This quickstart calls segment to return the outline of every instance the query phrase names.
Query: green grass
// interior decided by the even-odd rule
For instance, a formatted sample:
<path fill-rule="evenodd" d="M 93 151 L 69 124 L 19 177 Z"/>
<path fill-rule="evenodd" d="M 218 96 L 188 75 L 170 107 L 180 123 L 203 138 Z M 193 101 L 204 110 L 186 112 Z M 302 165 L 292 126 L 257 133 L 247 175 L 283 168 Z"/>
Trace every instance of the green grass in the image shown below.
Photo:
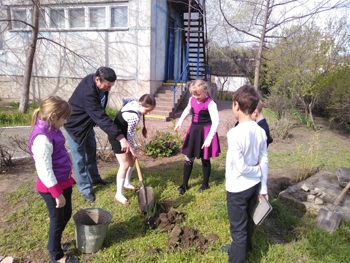
<path fill-rule="evenodd" d="M 224 169 L 225 151 L 219 158 L 213 159 L 212 166 L 211 189 L 200 195 L 196 191 L 201 182 L 201 166 L 200 161 L 196 159 L 190 182 L 191 187 L 185 195 L 179 196 L 175 190 L 181 181 L 182 163 L 182 157 L 168 159 L 163 157 L 164 163 L 156 167 L 146 168 L 141 164 L 146 186 L 152 186 L 157 204 L 172 199 L 173 207 L 186 213 L 185 219 L 181 224 L 196 229 L 205 236 L 212 232 L 218 235 L 219 240 L 212 244 L 204 254 L 198 253 L 194 248 L 181 251 L 167 251 L 167 234 L 157 229 L 147 229 L 144 224 L 145 217 L 139 210 L 137 196 L 131 192 L 124 193 L 133 204 L 128 208 L 112 202 L 115 191 L 115 184 L 95 187 L 97 199 L 94 204 L 86 203 L 75 188 L 73 194 L 73 214 L 81 209 L 92 207 L 98 207 L 109 211 L 113 217 L 102 249 L 95 254 L 82 254 L 75 248 L 71 252 L 80 258 L 82 262 L 202 262 L 227 262 L 227 255 L 221 252 L 221 246 L 230 242 L 229 225 L 227 214 L 225 191 Z M 304 262 L 316 263 L 347 262 L 350 255 L 350 250 L 348 249 L 350 225 L 343 222 L 332 235 L 314 228 L 315 215 L 308 213 L 303 206 L 294 204 L 290 201 L 271 196 L 270 201 L 274 209 L 263 225 L 257 227 L 254 237 L 254 249 L 251 254 L 249 262 L 287 263 Z M 44 202 L 35 190 L 34 182 L 37 175 L 33 174 L 32 183 L 23 185 L 5 198 L 12 212 L 4 215 L 5 226 L 0 231 L 0 250 L 2 255 L 9 255 L 19 258 L 23 258 L 34 251 L 40 251 L 44 256 L 48 257 L 45 247 L 47 240 L 48 217 Z M 64 231 L 63 242 L 75 242 L 75 226 L 72 218 Z M 275 169 L 275 158 L 286 159 L 292 156 L 288 154 L 280 155 L 270 153 L 271 164 L 270 169 Z M 148 254 L 148 248 L 158 248 L 161 252 L 157 254 Z M 117 170 L 112 168 L 106 177 L 114 179 Z M 135 173 L 133 177 L 133 184 L 138 184 Z"/>
<path fill-rule="evenodd" d="M 18 113 L 19 103 L 17 103 L 11 102 L 13 103 L 2 102 L 0 105 L 0 127 L 22 125 L 29 126 L 31 122 L 31 118 L 33 111 L 39 106 L 35 103 L 32 103 L 28 105 L 28 110 L 26 114 Z"/>
<path fill-rule="evenodd" d="M 31 120 L 32 114 L 36 108 L 40 106 L 36 103 L 29 103 L 27 113 L 23 114 L 18 112 L 19 107 L 19 103 L 11 102 L 12 103 L 6 102 L 2 102 L 0 105 L 0 127 L 13 126 L 21 126 L 19 125 L 30 126 L 31 124 Z M 106 114 L 112 118 L 113 120 L 118 113 L 118 109 L 106 108 Z"/>
<path fill-rule="evenodd" d="M 185 219 L 180 225 L 196 229 L 205 236 L 213 232 L 220 238 L 211 244 L 205 253 L 199 253 L 194 248 L 176 251 L 167 251 L 168 234 L 157 229 L 149 229 L 144 225 L 145 216 L 140 212 L 136 193 L 124 192 L 133 205 L 126 208 L 112 201 L 116 190 L 115 184 L 94 187 L 97 199 L 94 204 L 88 204 L 80 195 L 75 186 L 73 192 L 73 214 L 81 209 L 95 207 L 109 211 L 113 217 L 102 249 L 94 254 L 81 254 L 75 247 L 70 253 L 79 257 L 82 262 L 92 263 L 135 262 L 192 262 L 204 262 L 208 263 L 227 262 L 227 255 L 221 251 L 221 247 L 231 241 L 226 203 L 225 182 L 225 168 L 226 150 L 223 146 L 221 156 L 212 160 L 212 173 L 210 181 L 211 189 L 201 194 L 196 193 L 201 181 L 201 164 L 199 160 L 195 161 L 189 184 L 191 188 L 183 196 L 179 196 L 176 191 L 177 186 L 181 183 L 183 158 L 182 154 L 169 158 L 163 158 L 159 165 L 147 169 L 141 161 L 141 168 L 145 181 L 145 185 L 153 187 L 156 203 L 171 202 L 173 207 L 185 213 Z M 257 226 L 253 241 L 253 248 L 248 263 L 344 263 L 349 262 L 350 222 L 342 222 L 332 235 L 314 227 L 316 215 L 308 210 L 302 205 L 298 205 L 289 200 L 270 195 L 270 201 L 273 207 L 272 212 L 261 226 Z M 6 204 L 0 208 L 2 223 L 0 231 L 0 255 L 10 255 L 25 261 L 44 262 L 49 258 L 46 246 L 49 220 L 44 202 L 35 189 L 36 176 L 33 172 L 31 180 L 6 196 Z M 319 138 L 319 153 L 318 164 L 323 166 L 323 170 L 335 171 L 337 167 L 349 167 L 350 155 L 350 147 L 346 147 L 344 137 L 334 136 L 328 131 L 321 131 Z M 274 142 L 274 147 L 269 148 L 269 170 L 284 169 L 296 169 L 298 162 L 297 147 L 285 147 L 285 142 Z M 71 242 L 75 245 L 75 224 L 71 218 L 63 234 L 63 242 Z M 117 168 L 112 164 L 105 177 L 115 179 Z M 132 184 L 139 185 L 135 171 L 134 171 Z M 148 253 L 149 248 L 159 249 L 159 254 Z M 314 132 L 305 128 L 305 132 Z M 263 114 L 268 118 L 268 113 Z"/>

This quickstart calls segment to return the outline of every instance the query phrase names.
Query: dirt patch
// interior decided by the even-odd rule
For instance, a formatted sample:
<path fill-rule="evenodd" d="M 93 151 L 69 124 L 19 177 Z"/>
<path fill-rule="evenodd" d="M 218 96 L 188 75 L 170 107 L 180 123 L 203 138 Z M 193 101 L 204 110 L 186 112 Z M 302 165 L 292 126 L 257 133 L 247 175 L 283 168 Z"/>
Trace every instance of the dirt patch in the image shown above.
<path fill-rule="evenodd" d="M 206 237 L 197 230 L 186 226 L 180 226 L 180 223 L 184 221 L 186 214 L 183 212 L 172 207 L 168 205 L 176 201 L 166 201 L 157 205 L 156 212 L 154 216 L 147 216 L 145 220 L 145 225 L 150 228 L 154 229 L 158 229 L 164 231 L 168 233 L 167 250 L 169 252 L 176 251 L 180 249 L 196 248 L 197 252 L 204 253 L 206 249 L 207 249 L 211 242 L 215 242 L 218 238 L 217 234 L 211 233 Z M 154 254 L 163 252 L 158 248 L 150 248 L 148 251 L 149 254 Z"/>

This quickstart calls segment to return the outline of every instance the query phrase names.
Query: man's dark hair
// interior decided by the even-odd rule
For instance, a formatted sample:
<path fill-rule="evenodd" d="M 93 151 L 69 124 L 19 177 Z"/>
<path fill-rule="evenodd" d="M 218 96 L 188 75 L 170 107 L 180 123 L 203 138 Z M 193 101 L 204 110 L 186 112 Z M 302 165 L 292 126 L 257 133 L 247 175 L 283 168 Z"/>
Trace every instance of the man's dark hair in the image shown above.
<path fill-rule="evenodd" d="M 248 85 L 244 85 L 241 87 L 236 91 L 235 92 L 233 96 L 233 103 L 238 103 L 241 111 L 242 111 L 247 114 L 252 114 L 257 107 L 258 104 L 260 99 L 260 95 L 258 91 L 251 85 L 246 84 Z"/>
<path fill-rule="evenodd" d="M 95 74 L 95 77 L 99 77 L 101 82 L 105 81 L 114 82 L 116 82 L 115 81 L 117 77 L 115 72 L 112 68 L 106 67 L 102 67 L 98 68 Z"/>

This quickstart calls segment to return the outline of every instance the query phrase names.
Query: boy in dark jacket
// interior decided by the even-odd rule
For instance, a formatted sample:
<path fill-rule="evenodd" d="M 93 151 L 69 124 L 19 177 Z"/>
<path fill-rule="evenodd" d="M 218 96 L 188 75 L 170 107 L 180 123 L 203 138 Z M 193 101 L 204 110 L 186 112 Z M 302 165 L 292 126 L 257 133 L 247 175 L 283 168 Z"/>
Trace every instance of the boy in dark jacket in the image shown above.
<path fill-rule="evenodd" d="M 256 109 L 255 114 L 255 118 L 252 116 L 260 127 L 264 129 L 267 137 L 267 146 L 268 148 L 269 144 L 273 142 L 273 139 L 270 134 L 269 126 L 267 122 L 262 113 L 263 104 L 261 100 L 260 100 Z"/>

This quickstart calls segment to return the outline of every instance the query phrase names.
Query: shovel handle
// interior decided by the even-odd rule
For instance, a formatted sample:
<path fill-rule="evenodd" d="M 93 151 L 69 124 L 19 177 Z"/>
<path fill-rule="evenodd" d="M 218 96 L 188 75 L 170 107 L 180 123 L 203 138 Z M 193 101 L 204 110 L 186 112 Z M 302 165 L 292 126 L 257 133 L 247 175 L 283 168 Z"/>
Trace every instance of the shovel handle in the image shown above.
<path fill-rule="evenodd" d="M 350 188 L 350 180 L 345 187 L 341 192 L 339 196 L 336 199 L 334 203 L 337 207 L 339 205 L 343 198 L 346 193 L 347 193 Z"/>
<path fill-rule="evenodd" d="M 139 164 L 137 157 L 135 160 L 135 163 L 138 175 L 139 180 L 141 184 L 143 184 L 143 180 Z"/>

